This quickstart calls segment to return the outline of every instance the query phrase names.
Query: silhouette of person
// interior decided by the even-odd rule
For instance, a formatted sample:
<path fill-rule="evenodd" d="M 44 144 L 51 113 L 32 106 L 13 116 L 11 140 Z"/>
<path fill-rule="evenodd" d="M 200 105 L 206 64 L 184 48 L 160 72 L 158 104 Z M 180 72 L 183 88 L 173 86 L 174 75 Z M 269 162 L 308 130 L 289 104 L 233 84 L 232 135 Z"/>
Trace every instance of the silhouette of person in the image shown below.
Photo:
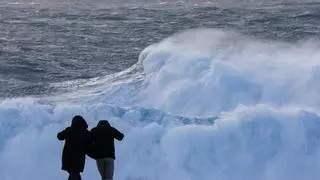
<path fill-rule="evenodd" d="M 124 135 L 116 129 L 110 125 L 108 121 L 106 120 L 101 120 L 96 127 L 92 128 L 90 132 L 92 140 L 92 145 L 90 150 L 88 154 L 90 157 L 96 160 L 98 170 L 101 176 L 102 180 L 113 180 L 114 168 L 115 152 L 114 139 L 116 139 L 120 141 L 123 139 Z"/>
<path fill-rule="evenodd" d="M 85 158 L 86 152 L 89 146 L 90 140 L 90 134 L 88 130 L 87 131 L 88 126 L 86 121 L 85 121 L 83 117 L 82 117 L 78 115 L 74 117 L 73 116 L 72 122 L 70 127 L 68 127 L 62 131 L 57 134 L 57 138 L 61 141 L 65 140 L 65 142 L 62 155 L 62 170 L 68 171 L 69 175 L 69 176 L 68 180 L 81 180 L 81 176 L 80 173 L 83 172 L 85 164 Z"/>

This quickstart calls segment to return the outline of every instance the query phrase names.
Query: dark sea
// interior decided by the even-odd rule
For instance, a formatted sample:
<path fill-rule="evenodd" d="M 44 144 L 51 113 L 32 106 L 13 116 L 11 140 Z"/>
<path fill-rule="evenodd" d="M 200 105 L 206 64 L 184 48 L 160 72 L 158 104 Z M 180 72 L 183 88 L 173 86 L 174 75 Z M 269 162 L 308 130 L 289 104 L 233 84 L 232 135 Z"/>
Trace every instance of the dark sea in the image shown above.
<path fill-rule="evenodd" d="M 135 3 L 92 1 L 88 2 L 74 1 L 10 1 L 0 2 L 0 97 L 40 96 L 68 90 L 51 85 L 58 82 L 89 79 L 121 71 L 136 63 L 140 52 L 146 47 L 180 31 L 195 28 L 212 28 L 226 30 L 232 30 L 258 39 L 291 42 L 311 39 L 317 41 L 320 34 L 320 2 L 284 2 L 270 3 L 266 2 L 256 3 L 225 3 L 200 1 L 176 2 L 143 2 Z"/>

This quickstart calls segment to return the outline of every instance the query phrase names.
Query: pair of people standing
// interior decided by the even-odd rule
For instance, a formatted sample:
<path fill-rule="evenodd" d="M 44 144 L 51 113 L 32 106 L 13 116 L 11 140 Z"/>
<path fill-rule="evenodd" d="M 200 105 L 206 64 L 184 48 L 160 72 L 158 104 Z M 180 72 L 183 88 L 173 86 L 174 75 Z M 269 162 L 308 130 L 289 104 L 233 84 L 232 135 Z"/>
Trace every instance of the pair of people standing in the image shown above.
<path fill-rule="evenodd" d="M 62 141 L 65 140 L 65 143 L 62 156 L 62 170 L 68 171 L 69 175 L 68 180 L 81 180 L 81 176 L 80 173 L 83 172 L 85 163 L 85 156 L 87 155 L 92 158 L 96 160 L 98 170 L 103 180 L 113 180 L 115 154 L 114 139 L 121 140 L 123 139 L 124 135 L 116 129 L 110 125 L 108 121 L 104 120 L 99 121 L 98 125 L 89 131 L 87 130 L 88 126 L 86 122 L 83 117 L 79 116 L 75 116 L 72 120 L 71 126 L 62 131 L 57 134 L 57 138 Z"/>

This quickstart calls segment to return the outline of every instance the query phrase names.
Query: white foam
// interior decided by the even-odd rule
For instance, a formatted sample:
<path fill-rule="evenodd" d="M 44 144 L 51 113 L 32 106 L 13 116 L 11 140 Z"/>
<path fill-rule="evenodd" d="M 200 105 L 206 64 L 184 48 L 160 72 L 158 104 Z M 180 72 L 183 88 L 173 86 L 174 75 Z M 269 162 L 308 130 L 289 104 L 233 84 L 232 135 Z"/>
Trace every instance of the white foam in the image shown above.
<path fill-rule="evenodd" d="M 7 99 L 0 102 L 0 180 L 24 179 L 41 180 L 67 179 L 67 175 L 61 169 L 61 155 L 63 144 L 56 139 L 56 133 L 66 127 L 74 115 L 82 114 L 92 128 L 101 119 L 107 119 L 126 135 L 124 141 L 116 143 L 117 155 L 115 178 L 121 180 L 193 179 L 209 180 L 213 179 L 226 180 L 279 180 L 283 179 L 298 180 L 315 180 L 320 178 L 319 133 L 320 126 L 318 91 L 319 44 L 311 42 L 305 42 L 293 44 L 255 40 L 233 32 L 224 32 L 206 29 L 189 31 L 175 35 L 159 43 L 149 47 L 141 54 L 139 62 L 144 68 L 144 74 L 127 72 L 110 77 L 93 80 L 85 84 L 79 91 L 75 91 L 56 97 Z M 100 179 L 93 160 L 88 159 L 82 179 Z"/>
<path fill-rule="evenodd" d="M 146 74 L 147 87 L 143 91 L 140 105 L 149 106 L 173 113 L 204 116 L 209 115 L 216 115 L 223 111 L 228 111 L 241 104 L 252 105 L 250 104 L 265 103 L 280 106 L 294 104 L 313 107 L 319 107 L 319 83 L 316 83 L 320 61 L 319 45 L 312 42 L 289 44 L 277 42 L 260 41 L 232 32 L 225 32 L 207 29 L 202 29 L 180 33 L 146 49 L 139 58 L 143 63 Z"/>
<path fill-rule="evenodd" d="M 56 133 L 67 125 L 72 115 L 80 113 L 87 119 L 91 127 L 95 125 L 98 119 L 103 118 L 109 119 L 113 125 L 117 127 L 126 134 L 124 141 L 116 144 L 117 150 L 117 156 L 115 178 L 120 179 L 191 179 L 199 179 L 208 180 L 213 178 L 226 179 L 268 180 L 273 179 L 316 179 L 320 177 L 319 168 L 319 150 L 320 146 L 319 135 L 320 116 L 312 112 L 308 112 L 298 108 L 278 109 L 263 105 L 248 107 L 240 107 L 231 112 L 222 114 L 213 125 L 201 125 L 194 123 L 184 124 L 184 119 L 152 110 L 136 108 L 130 109 L 123 109 L 104 104 L 88 106 L 73 105 L 69 106 L 59 105 L 55 107 L 46 108 L 38 104 L 26 103 L 14 111 L 1 107 L 1 114 L 9 113 L 13 115 L 6 117 L 6 122 L 16 122 L 9 126 L 18 128 L 20 132 L 12 133 L 7 131 L 1 140 L 3 145 L 0 156 L 0 170 L 1 178 L 6 180 L 13 179 L 62 179 L 67 177 L 60 169 L 60 155 L 64 144 L 56 140 Z M 87 179 L 99 178 L 94 162 L 88 159 L 83 177 Z M 206 121 L 206 119 L 197 119 L 197 121 Z M 19 116 L 21 121 L 14 121 Z M 33 112 L 32 116 L 29 112 Z"/>

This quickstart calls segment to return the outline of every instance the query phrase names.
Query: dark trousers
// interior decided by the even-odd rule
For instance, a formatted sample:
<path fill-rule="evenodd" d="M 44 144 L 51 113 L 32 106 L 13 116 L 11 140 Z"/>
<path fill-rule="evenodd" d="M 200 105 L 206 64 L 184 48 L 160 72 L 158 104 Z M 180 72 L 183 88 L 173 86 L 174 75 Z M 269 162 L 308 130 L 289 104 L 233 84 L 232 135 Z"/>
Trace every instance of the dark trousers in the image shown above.
<path fill-rule="evenodd" d="M 81 180 L 81 178 L 80 173 L 69 173 L 69 177 L 68 180 Z"/>

